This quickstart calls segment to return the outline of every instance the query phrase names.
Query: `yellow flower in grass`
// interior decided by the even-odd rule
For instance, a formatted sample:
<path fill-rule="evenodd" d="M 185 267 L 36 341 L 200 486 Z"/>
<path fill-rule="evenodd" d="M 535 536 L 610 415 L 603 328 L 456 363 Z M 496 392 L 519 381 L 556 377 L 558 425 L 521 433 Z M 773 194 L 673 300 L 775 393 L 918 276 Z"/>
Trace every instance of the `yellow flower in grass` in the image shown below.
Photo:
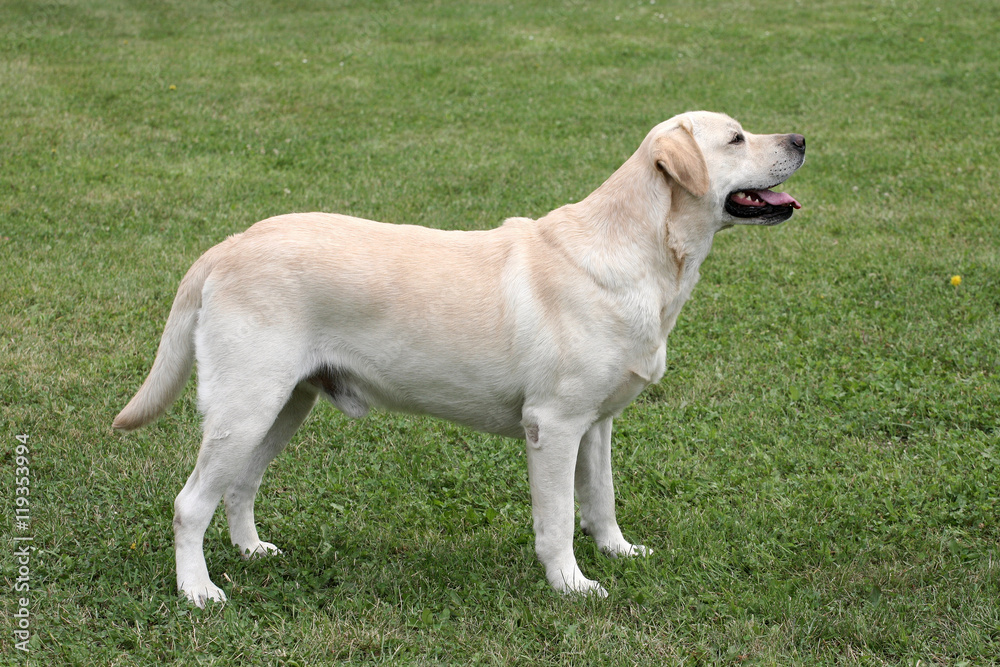
<path fill-rule="evenodd" d="M 950 280 L 951 285 L 957 287 L 961 284 L 962 280 L 961 276 L 959 275 L 953 275 Z"/>

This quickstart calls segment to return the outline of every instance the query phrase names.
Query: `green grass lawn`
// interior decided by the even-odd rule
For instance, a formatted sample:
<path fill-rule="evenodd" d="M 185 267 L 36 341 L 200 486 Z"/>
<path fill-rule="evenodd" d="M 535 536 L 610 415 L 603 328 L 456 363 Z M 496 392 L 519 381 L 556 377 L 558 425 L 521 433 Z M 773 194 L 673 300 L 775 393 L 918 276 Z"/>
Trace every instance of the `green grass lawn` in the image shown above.
<path fill-rule="evenodd" d="M 111 0 L 7 0 L 0 5 L 0 395 L 2 403 L 3 597 L 0 655 L 12 664 L 321 664 L 328 663 L 985 665 L 1000 662 L 1000 478 L 1000 16 L 994 0 L 509 2 L 166 2 Z M 424 418 L 382 414 L 351 422 L 323 404 L 269 470 L 256 507 L 262 535 L 286 550 L 282 558 L 244 563 L 230 545 L 222 511 L 206 534 L 208 568 L 231 602 L 194 610 L 175 593 L 171 519 L 173 500 L 193 466 L 200 436 L 193 386 L 156 425 L 124 437 L 109 426 L 149 369 L 178 280 L 203 250 L 264 216 L 313 209 L 444 228 L 482 229 L 515 215 L 536 216 L 587 195 L 630 155 L 652 125 L 677 113 L 700 108 L 729 112 L 753 132 L 801 132 L 809 139 L 808 160 L 786 187 L 805 208 L 774 229 L 738 228 L 721 234 L 671 338 L 667 374 L 616 421 L 614 463 L 625 536 L 655 548 L 652 559 L 606 560 L 581 535 L 576 549 L 583 570 L 610 589 L 608 600 L 563 599 L 550 591 L 534 555 L 523 445 Z M 18 541 L 31 536 L 28 653 L 18 650 Z M 15 526 L 16 436 L 28 435 L 31 523 Z"/>

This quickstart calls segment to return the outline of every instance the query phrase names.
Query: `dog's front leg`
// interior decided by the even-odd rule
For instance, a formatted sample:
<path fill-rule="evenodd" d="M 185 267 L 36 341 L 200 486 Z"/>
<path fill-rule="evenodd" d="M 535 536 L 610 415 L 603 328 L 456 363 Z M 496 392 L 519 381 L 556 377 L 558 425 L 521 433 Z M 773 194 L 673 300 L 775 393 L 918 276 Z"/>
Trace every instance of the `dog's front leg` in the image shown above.
<path fill-rule="evenodd" d="M 527 457 L 537 555 L 545 568 L 548 581 L 555 590 L 566 593 L 596 594 L 603 597 L 608 594 L 599 583 L 584 576 L 577 563 L 573 549 L 573 536 L 575 520 L 573 488 L 575 466 L 581 438 L 588 425 L 551 419 L 547 420 L 526 419 L 524 423 L 527 443 Z"/>
<path fill-rule="evenodd" d="M 581 528 L 595 539 L 599 549 L 611 557 L 652 554 L 652 550 L 642 545 L 634 545 L 625 540 L 616 519 L 614 490 L 611 461 L 611 441 L 612 419 L 608 418 L 593 425 L 583 436 L 576 464 L 575 486 L 580 508 Z"/>

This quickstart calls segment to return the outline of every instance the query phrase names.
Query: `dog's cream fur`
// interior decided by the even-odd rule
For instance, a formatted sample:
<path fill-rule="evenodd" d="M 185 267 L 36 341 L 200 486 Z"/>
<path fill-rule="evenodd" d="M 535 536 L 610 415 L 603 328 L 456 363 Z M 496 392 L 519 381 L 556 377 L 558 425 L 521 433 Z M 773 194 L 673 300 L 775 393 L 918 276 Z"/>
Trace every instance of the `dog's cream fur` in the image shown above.
<path fill-rule="evenodd" d="M 589 197 L 537 219 L 513 218 L 491 231 L 446 231 L 317 213 L 285 215 L 265 220 L 209 249 L 182 280 L 148 379 L 114 422 L 115 429 L 130 430 L 153 421 L 178 395 L 198 359 L 198 404 L 204 415 L 204 437 L 197 464 L 175 503 L 174 522 L 178 588 L 199 606 L 226 596 L 210 579 L 203 553 L 203 536 L 220 498 L 224 498 L 233 542 L 245 556 L 276 553 L 277 547 L 258 538 L 253 501 L 266 466 L 282 450 L 322 393 L 351 418 L 363 416 L 371 406 L 434 415 L 483 431 L 525 439 L 537 551 L 551 585 L 558 591 L 605 594 L 603 587 L 580 572 L 573 552 L 574 490 L 583 527 L 609 556 L 647 554 L 651 550 L 625 540 L 615 518 L 611 462 L 611 422 L 644 388 L 664 374 L 666 339 L 694 285 L 717 230 L 754 219 L 737 218 L 723 210 L 726 199 L 736 190 L 772 187 L 792 174 L 804 160 L 804 140 L 798 135 L 750 135 L 728 116 L 697 111 L 667 120 L 652 129 L 633 156 Z"/>

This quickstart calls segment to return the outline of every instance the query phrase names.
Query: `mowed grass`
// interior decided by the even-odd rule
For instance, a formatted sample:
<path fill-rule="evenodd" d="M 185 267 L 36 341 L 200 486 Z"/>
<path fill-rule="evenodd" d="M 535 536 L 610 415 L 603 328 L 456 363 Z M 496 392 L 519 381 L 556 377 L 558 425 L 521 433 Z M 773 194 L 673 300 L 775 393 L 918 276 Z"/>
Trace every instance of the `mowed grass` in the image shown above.
<path fill-rule="evenodd" d="M 0 364 L 3 413 L 4 602 L 0 639 L 4 660 L 24 664 L 322 664 L 333 662 L 524 664 L 992 664 L 1000 653 L 1000 206 L 1000 59 L 995 51 L 1000 19 L 993 0 L 782 2 L 357 3 L 296 1 L 187 3 L 13 0 L 0 5 Z M 729 112 L 755 132 L 801 132 L 808 138 L 808 162 L 784 187 L 805 205 L 790 222 L 773 229 L 738 228 L 721 234 L 669 343 L 667 374 L 616 421 L 614 458 L 620 520 L 628 537 L 656 550 L 649 560 L 607 560 L 578 534 L 580 566 L 611 591 L 607 600 L 561 598 L 550 591 L 534 555 L 523 445 L 424 418 L 382 414 L 351 422 L 323 404 L 270 469 L 256 504 L 261 534 L 285 549 L 284 557 L 245 563 L 234 552 L 220 511 L 205 540 L 210 572 L 232 601 L 197 611 L 175 595 L 171 504 L 194 463 L 200 436 L 193 386 L 156 425 L 124 437 L 109 425 L 148 371 L 178 280 L 202 251 L 261 218 L 290 211 L 322 210 L 451 229 L 486 229 L 513 215 L 535 216 L 585 196 L 626 159 L 655 122 L 696 107 Z M 15 650 L 15 536 L 32 535 L 30 652 Z M 14 530 L 15 436 L 26 434 L 30 448 L 31 528 Z"/>

